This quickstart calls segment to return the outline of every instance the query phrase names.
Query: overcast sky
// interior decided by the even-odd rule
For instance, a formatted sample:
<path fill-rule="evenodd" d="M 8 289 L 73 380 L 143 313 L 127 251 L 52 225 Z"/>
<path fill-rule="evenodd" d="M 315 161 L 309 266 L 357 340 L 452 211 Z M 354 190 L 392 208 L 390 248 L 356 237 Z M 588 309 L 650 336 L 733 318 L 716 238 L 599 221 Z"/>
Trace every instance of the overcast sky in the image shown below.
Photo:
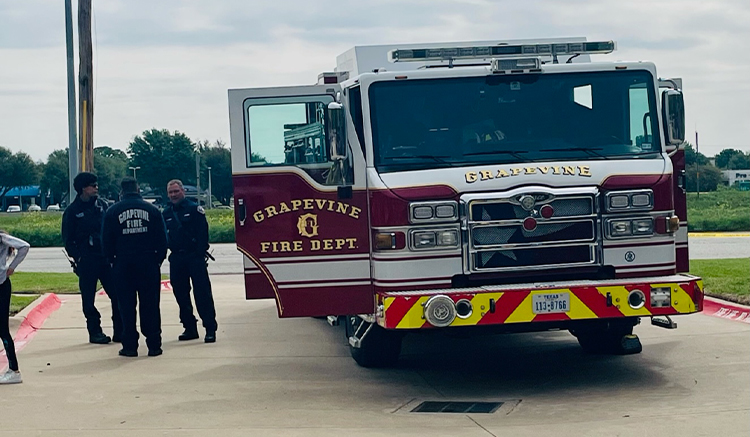
<path fill-rule="evenodd" d="M 750 0 L 513 0 L 420 0 L 342 1 L 174 0 L 93 0 L 94 78 L 95 102 L 94 143 L 125 150 L 134 136 L 152 128 L 182 131 L 194 140 L 229 141 L 227 88 L 312 84 L 321 71 L 333 71 L 336 56 L 354 46 L 376 44 L 511 39 L 543 37 L 586 36 L 589 40 L 612 39 L 618 42 L 618 51 L 601 59 L 655 61 L 661 77 L 683 77 L 686 98 L 688 137 L 692 143 L 697 126 L 700 152 L 710 156 L 727 147 L 750 150 Z M 35 160 L 45 160 L 51 151 L 68 147 L 66 60 L 64 11 L 63 0 L 0 0 L 0 146 L 29 153 Z M 74 20 L 77 13 L 77 1 L 73 0 Z"/>

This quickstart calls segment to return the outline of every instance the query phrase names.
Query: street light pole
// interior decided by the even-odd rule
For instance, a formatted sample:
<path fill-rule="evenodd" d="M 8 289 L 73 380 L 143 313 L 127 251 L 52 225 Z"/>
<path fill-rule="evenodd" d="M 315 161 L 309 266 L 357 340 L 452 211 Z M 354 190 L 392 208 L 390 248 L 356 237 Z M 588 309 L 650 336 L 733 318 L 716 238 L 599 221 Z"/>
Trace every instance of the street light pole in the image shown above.
<path fill-rule="evenodd" d="M 208 205 L 209 209 L 213 209 L 212 200 L 212 186 L 211 167 L 209 166 L 207 167 L 208 173 Z"/>
<path fill-rule="evenodd" d="M 79 170 L 76 122 L 76 91 L 74 77 L 74 57 L 71 0 L 65 0 L 65 17 L 66 39 L 68 92 L 68 116 L 69 138 L 69 176 L 68 205 L 72 203 L 76 195 L 74 190 L 73 181 Z"/>
<path fill-rule="evenodd" d="M 138 166 L 134 166 L 136 167 L 130 166 L 129 169 L 131 169 L 133 172 L 133 178 L 136 179 L 136 170 L 140 169 L 142 167 Z"/>

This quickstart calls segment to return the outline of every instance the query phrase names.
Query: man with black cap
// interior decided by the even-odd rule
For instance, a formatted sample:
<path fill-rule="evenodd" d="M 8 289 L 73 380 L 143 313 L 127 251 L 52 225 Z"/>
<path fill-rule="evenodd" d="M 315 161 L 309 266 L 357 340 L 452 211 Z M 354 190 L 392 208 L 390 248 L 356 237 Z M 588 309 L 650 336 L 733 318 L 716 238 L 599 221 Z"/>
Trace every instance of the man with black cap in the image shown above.
<path fill-rule="evenodd" d="M 136 304 L 139 308 L 141 333 L 145 336 L 149 356 L 162 355 L 161 320 L 159 307 L 161 283 L 160 267 L 166 256 L 167 250 L 166 228 L 160 211 L 154 206 L 141 198 L 137 181 L 128 177 L 121 181 L 122 196 L 120 201 L 108 209 L 105 215 L 102 230 L 102 244 L 105 255 L 109 261 L 113 263 L 113 275 L 116 282 L 123 324 L 122 345 L 119 355 L 129 357 L 138 357 L 138 341 L 139 335 L 136 328 Z"/>
<path fill-rule="evenodd" d="M 81 172 L 74 179 L 74 188 L 77 193 L 76 198 L 65 211 L 62 220 L 62 236 L 67 253 L 75 262 L 75 271 L 78 276 L 83 310 L 91 343 L 106 344 L 113 339 L 103 333 L 101 326 L 101 316 L 95 305 L 95 297 L 97 289 L 97 281 L 101 282 L 103 288 L 111 300 L 114 342 L 119 342 L 121 337 L 122 324 L 110 266 L 103 254 L 101 246 L 101 231 L 103 218 L 109 204 L 98 196 L 97 176 L 88 172 Z"/>

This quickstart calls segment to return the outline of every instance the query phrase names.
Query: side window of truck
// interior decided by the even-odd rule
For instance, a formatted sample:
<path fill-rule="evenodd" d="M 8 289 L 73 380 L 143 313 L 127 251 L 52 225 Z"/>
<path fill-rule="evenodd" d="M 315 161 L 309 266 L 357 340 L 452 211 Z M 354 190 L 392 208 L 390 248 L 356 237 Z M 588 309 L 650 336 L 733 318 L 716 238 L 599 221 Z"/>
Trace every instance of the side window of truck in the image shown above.
<path fill-rule="evenodd" d="M 351 173 L 346 162 L 332 150 L 332 139 L 327 137 L 326 122 L 326 109 L 329 102 L 314 98 L 307 98 L 308 101 L 297 101 L 282 102 L 277 101 L 270 103 L 246 104 L 245 117 L 248 167 L 267 166 L 295 166 L 305 171 L 316 182 L 323 185 L 339 185 L 348 179 Z"/>
<path fill-rule="evenodd" d="M 360 87 L 357 86 L 349 90 L 350 96 L 350 103 L 349 108 L 360 146 L 364 155 L 366 156 L 366 150 L 364 138 L 364 133 L 363 118 L 361 96 L 361 92 Z"/>
<path fill-rule="evenodd" d="M 651 130 L 652 122 L 651 118 L 652 114 L 649 110 L 648 92 L 646 88 L 645 84 L 635 84 L 630 87 L 629 92 L 630 140 L 632 144 L 641 150 L 647 152 L 659 149 L 653 144 L 653 133 Z"/>

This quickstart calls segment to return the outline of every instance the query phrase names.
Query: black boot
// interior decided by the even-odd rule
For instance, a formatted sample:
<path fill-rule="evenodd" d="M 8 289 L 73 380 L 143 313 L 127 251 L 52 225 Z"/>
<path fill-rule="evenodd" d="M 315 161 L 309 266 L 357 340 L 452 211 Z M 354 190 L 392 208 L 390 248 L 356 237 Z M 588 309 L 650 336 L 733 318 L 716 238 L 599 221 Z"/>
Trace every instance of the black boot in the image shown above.
<path fill-rule="evenodd" d="M 207 331 L 205 336 L 204 338 L 204 342 L 207 343 L 215 343 L 216 341 L 216 332 L 214 331 Z"/>
<path fill-rule="evenodd" d="M 111 338 L 103 333 L 104 332 L 100 332 L 96 334 L 90 334 L 89 338 L 89 342 L 91 343 L 98 344 L 107 344 L 111 342 Z"/>
<path fill-rule="evenodd" d="M 194 328 L 185 328 L 184 332 L 178 336 L 178 340 L 180 341 L 184 341 L 191 340 L 199 338 L 199 335 L 196 327 L 192 327 Z"/>

